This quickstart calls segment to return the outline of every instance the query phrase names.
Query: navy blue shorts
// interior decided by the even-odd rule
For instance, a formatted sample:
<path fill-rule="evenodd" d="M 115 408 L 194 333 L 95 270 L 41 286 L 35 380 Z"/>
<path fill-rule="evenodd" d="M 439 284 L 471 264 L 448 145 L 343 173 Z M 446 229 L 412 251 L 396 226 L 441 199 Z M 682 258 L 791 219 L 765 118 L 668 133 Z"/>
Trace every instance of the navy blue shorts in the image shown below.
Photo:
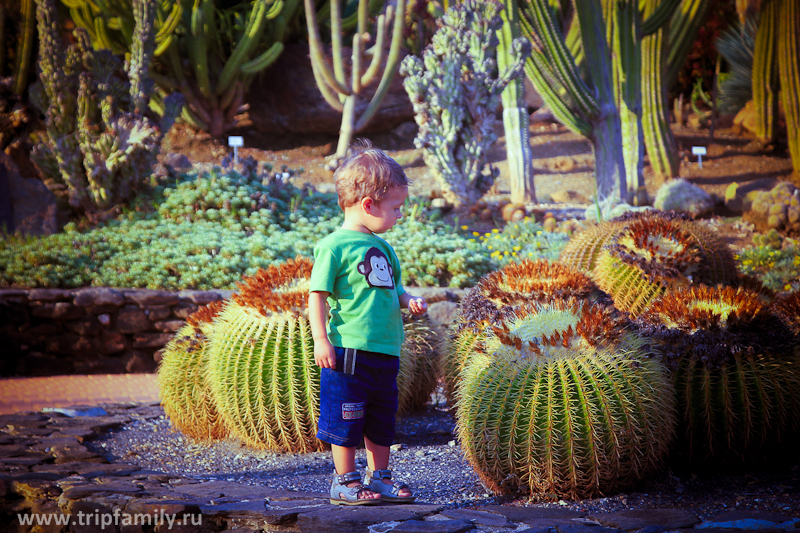
<path fill-rule="evenodd" d="M 391 446 L 393 442 L 398 401 L 397 376 L 399 368 L 399 357 L 375 352 L 334 347 L 336 358 L 336 369 L 321 369 L 319 429 L 316 437 L 325 442 L 345 447 L 355 447 L 361 442 L 363 435 L 379 446 Z"/>

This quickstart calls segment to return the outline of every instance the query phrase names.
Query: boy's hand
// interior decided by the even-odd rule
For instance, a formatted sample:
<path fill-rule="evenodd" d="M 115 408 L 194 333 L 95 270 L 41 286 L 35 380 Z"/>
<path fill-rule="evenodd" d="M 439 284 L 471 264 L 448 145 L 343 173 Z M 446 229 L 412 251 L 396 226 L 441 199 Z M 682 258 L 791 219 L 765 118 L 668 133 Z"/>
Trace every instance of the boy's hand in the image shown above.
<path fill-rule="evenodd" d="M 415 315 L 420 315 L 424 314 L 427 310 L 427 304 L 426 300 L 422 297 L 413 297 L 409 299 L 408 308 L 411 313 Z"/>
<path fill-rule="evenodd" d="M 334 369 L 336 365 L 336 359 L 334 349 L 328 338 L 320 341 L 319 342 L 315 341 L 314 348 L 314 357 L 317 365 L 322 368 Z"/>

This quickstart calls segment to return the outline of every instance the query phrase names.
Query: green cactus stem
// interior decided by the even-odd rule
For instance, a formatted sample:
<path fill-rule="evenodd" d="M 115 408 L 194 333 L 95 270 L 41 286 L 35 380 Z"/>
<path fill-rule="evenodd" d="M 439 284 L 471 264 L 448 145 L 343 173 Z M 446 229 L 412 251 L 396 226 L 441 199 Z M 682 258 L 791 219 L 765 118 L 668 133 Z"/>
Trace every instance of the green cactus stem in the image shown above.
<path fill-rule="evenodd" d="M 778 80 L 777 41 L 779 21 L 779 9 L 778 0 L 767 0 L 762 5 L 754 52 L 752 77 L 753 97 L 756 111 L 755 118 L 756 136 L 761 143 L 766 144 L 772 143 L 776 135 L 778 106 Z"/>
<path fill-rule="evenodd" d="M 683 67 L 690 50 L 711 6 L 712 0 L 682 0 L 680 5 L 671 18 L 669 24 L 669 33 L 667 57 L 667 71 L 665 84 L 668 89 L 677 79 L 678 74 Z"/>
<path fill-rule="evenodd" d="M 786 120 L 788 139 L 788 145 L 794 171 L 794 175 L 800 178 L 800 6 L 797 1 L 787 0 L 781 0 L 779 4 L 777 48 L 779 75 L 781 90 L 781 99 Z"/>
<path fill-rule="evenodd" d="M 213 328 L 213 320 L 224 305 L 219 301 L 202 308 L 187 318 L 187 324 L 176 333 L 164 349 L 158 371 L 159 398 L 166 414 L 174 427 L 192 439 L 203 443 L 224 438 L 228 435 L 228 431 L 220 418 L 215 405 L 212 392 L 208 382 L 205 378 L 208 364 L 208 338 Z"/>
<path fill-rule="evenodd" d="M 458 395 L 456 433 L 466 456 L 486 486 L 498 493 L 522 491 L 537 494 L 551 494 L 561 498 L 584 498 L 625 488 L 659 467 L 668 450 L 674 433 L 673 391 L 666 369 L 657 361 L 649 358 L 642 338 L 632 331 L 627 320 L 611 306 L 573 299 L 540 305 L 494 328 L 483 349 L 475 353 L 466 368 Z"/>
<path fill-rule="evenodd" d="M 371 38 L 367 28 L 369 12 L 368 0 L 359 0 L 357 30 L 353 36 L 351 68 L 348 81 L 345 71 L 342 49 L 342 27 L 341 8 L 337 1 L 330 1 L 330 16 L 332 47 L 332 71 L 322 47 L 314 0 L 304 0 L 312 67 L 317 85 L 324 99 L 335 109 L 342 112 L 342 123 L 336 152 L 332 161 L 335 167 L 347 153 L 352 136 L 365 128 L 378 109 L 399 67 L 400 61 L 400 48 L 403 41 L 403 29 L 405 9 L 405 0 L 398 0 L 394 9 L 390 7 L 377 19 L 374 45 L 368 53 L 364 48 Z M 361 116 L 355 119 L 356 101 L 364 88 L 371 84 L 381 70 L 380 82 L 371 100 Z M 393 21 L 392 32 L 385 65 L 382 65 L 385 50 L 386 32 Z M 372 56 L 368 67 L 365 59 Z"/>
<path fill-rule="evenodd" d="M 678 412 L 678 455 L 700 465 L 750 464 L 753 460 L 768 458 L 797 431 L 800 418 L 800 353 L 796 348 L 796 340 L 767 302 L 758 293 L 744 288 L 695 286 L 671 293 L 655 301 L 646 312 L 637 319 L 642 331 L 659 349 L 673 374 Z"/>
<path fill-rule="evenodd" d="M 501 94 L 503 109 L 503 120 L 507 158 L 509 166 L 509 179 L 511 191 L 511 201 L 515 204 L 523 204 L 529 202 L 536 202 L 533 164 L 529 130 L 530 122 L 524 98 L 524 80 L 520 77 L 516 77 L 510 81 Z M 501 11 L 502 27 L 498 32 L 497 62 L 500 72 L 512 68 L 515 55 L 513 45 L 514 40 L 520 38 L 521 32 L 517 0 L 504 0 L 505 9 Z"/>

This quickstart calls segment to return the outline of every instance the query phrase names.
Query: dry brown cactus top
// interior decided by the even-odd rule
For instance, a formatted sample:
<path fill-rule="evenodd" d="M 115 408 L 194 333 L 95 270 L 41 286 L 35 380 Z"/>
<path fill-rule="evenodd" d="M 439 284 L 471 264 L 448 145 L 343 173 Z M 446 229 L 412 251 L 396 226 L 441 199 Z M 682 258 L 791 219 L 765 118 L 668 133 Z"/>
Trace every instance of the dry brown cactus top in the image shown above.
<path fill-rule="evenodd" d="M 239 305 L 253 309 L 263 316 L 268 317 L 280 313 L 289 313 L 302 316 L 306 312 L 309 289 L 309 284 L 313 263 L 311 259 L 299 256 L 281 264 L 271 266 L 266 269 L 261 269 L 253 276 L 245 278 L 237 285 L 238 291 L 231 299 Z"/>
<path fill-rule="evenodd" d="M 636 320 L 641 332 L 661 348 L 665 363 L 674 368 L 686 357 L 702 361 L 709 368 L 719 367 L 736 357 L 747 357 L 762 356 L 779 357 L 790 353 L 795 340 L 771 305 L 756 292 L 740 287 L 710 287 L 703 284 L 680 289 L 656 299 Z"/>
<path fill-rule="evenodd" d="M 795 291 L 777 299 L 773 305 L 774 312 L 778 315 L 781 320 L 795 335 L 800 336 L 800 291 Z M 798 343 L 800 346 L 800 339 Z"/>
<path fill-rule="evenodd" d="M 218 300 L 201 307 L 187 318 L 186 322 L 197 330 L 204 324 L 212 323 L 214 319 L 219 313 L 225 305 L 225 300 Z"/>
<path fill-rule="evenodd" d="M 527 306 L 537 303 L 548 302 L 553 300 L 574 298 L 610 301 L 606 295 L 599 290 L 592 280 L 583 273 L 560 263 L 553 263 L 542 260 L 534 261 L 526 260 L 519 263 L 512 263 L 500 270 L 487 274 L 478 283 L 465 297 L 462 302 L 458 325 L 459 329 L 466 327 L 479 328 L 487 325 L 491 326 L 500 324 L 508 317 L 518 313 Z"/>

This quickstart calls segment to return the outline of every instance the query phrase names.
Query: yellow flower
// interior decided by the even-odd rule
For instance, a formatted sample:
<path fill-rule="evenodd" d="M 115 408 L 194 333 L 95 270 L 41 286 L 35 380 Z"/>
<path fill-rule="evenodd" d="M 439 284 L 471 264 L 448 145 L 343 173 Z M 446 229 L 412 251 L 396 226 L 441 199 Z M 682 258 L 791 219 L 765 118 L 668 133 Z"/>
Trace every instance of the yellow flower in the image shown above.
<path fill-rule="evenodd" d="M 472 234 L 474 236 L 479 236 L 480 234 L 479 232 L 475 231 L 473 231 Z"/>
<path fill-rule="evenodd" d="M 461 227 L 462 230 L 466 230 L 469 228 L 465 225 L 464 225 L 462 226 Z"/>
<path fill-rule="evenodd" d="M 492 233 L 499 233 L 499 229 L 495 228 L 496 229 L 492 229 Z"/>
<path fill-rule="evenodd" d="M 541 231 L 537 231 L 536 234 L 538 235 L 542 235 L 543 232 L 540 230 Z"/>
<path fill-rule="evenodd" d="M 792 287 L 791 284 L 787 284 L 784 286 L 784 290 L 789 291 L 793 288 Z"/>
<path fill-rule="evenodd" d="M 520 245 L 516 245 L 515 247 L 514 245 L 512 249 L 515 251 L 520 251 L 522 247 Z"/>
<path fill-rule="evenodd" d="M 486 247 L 490 250 L 491 250 L 494 248 L 490 245 L 489 245 Z"/>

